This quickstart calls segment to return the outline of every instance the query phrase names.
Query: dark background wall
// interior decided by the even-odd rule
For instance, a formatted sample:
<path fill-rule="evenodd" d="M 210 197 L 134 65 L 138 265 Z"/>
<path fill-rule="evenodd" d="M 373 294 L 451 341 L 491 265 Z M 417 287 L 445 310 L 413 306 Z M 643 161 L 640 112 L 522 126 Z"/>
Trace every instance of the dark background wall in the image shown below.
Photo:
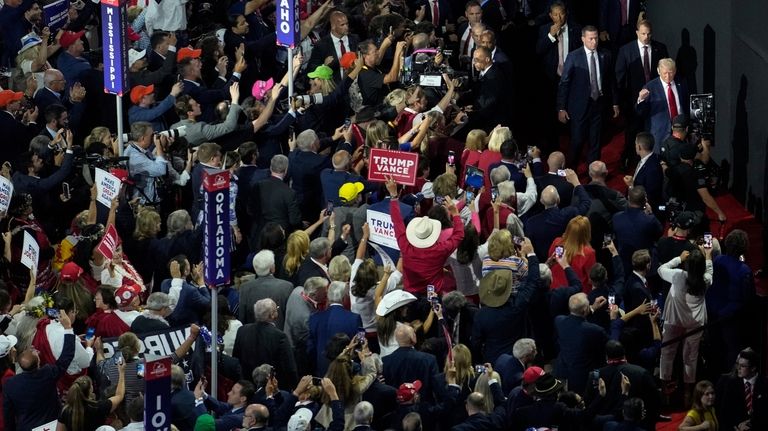
<path fill-rule="evenodd" d="M 768 212 L 763 208 L 768 195 L 768 69 L 768 1 L 762 0 L 650 0 L 647 5 L 649 18 L 654 25 L 653 37 L 667 45 L 671 56 L 678 62 L 678 72 L 686 76 L 693 91 L 714 93 L 716 99 L 717 125 L 713 155 L 716 161 L 727 159 L 731 166 L 729 184 L 734 195 L 763 222 L 768 221 Z"/>

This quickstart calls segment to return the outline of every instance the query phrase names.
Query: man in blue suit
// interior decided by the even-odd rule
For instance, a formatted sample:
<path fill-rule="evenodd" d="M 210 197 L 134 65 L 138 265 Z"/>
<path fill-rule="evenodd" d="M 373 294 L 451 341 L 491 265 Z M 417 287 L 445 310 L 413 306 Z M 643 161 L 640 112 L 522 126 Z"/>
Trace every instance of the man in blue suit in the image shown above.
<path fill-rule="evenodd" d="M 631 189 L 632 187 L 643 186 L 646 192 L 649 203 L 654 211 L 658 211 L 658 206 L 663 204 L 663 198 L 662 194 L 663 186 L 663 170 L 661 164 L 660 156 L 653 152 L 654 146 L 654 138 L 650 133 L 642 132 L 637 135 L 635 142 L 635 152 L 640 157 L 640 161 L 637 166 L 633 176 L 628 175 L 624 177 L 624 183 Z"/>
<path fill-rule="evenodd" d="M 600 39 L 603 42 L 608 42 L 613 48 L 614 54 L 618 48 L 631 40 L 633 36 L 632 31 L 641 14 L 640 0 L 600 0 L 599 5 L 599 17 Z"/>
<path fill-rule="evenodd" d="M 173 311 L 167 318 L 171 325 L 188 325 L 194 323 L 199 323 L 199 319 L 210 307 L 211 298 L 210 291 L 204 284 L 202 277 L 202 266 L 198 266 L 193 270 L 186 256 L 179 255 L 172 258 L 169 263 L 169 270 L 172 278 L 163 281 L 161 285 L 161 291 L 174 298 L 176 304 Z M 196 286 L 186 281 L 190 274 L 194 279 Z"/>
<path fill-rule="evenodd" d="M 656 242 L 663 232 L 663 228 L 658 219 L 654 216 L 648 203 L 644 186 L 635 186 L 629 192 L 629 205 L 627 210 L 616 213 L 612 218 L 613 228 L 616 235 L 615 242 L 625 268 L 632 267 L 632 254 L 637 250 L 644 249 L 653 250 Z"/>
<path fill-rule="evenodd" d="M 680 114 L 689 115 L 689 94 L 686 86 L 675 80 L 676 68 L 675 62 L 670 58 L 659 59 L 658 71 L 659 77 L 650 81 L 639 93 L 635 111 L 646 119 L 646 128 L 654 137 L 655 143 L 654 152 L 658 154 L 662 143 L 670 136 L 672 120 Z"/>
<path fill-rule="evenodd" d="M 627 119 L 627 128 L 625 132 L 625 145 L 622 157 L 624 168 L 631 166 L 637 160 L 633 150 L 637 133 L 643 130 L 644 119 L 635 113 L 634 107 L 637 96 L 642 88 L 650 81 L 658 76 L 657 65 L 660 59 L 669 57 L 667 48 L 664 44 L 651 39 L 652 27 L 650 21 L 639 21 L 636 30 L 637 39 L 626 44 L 619 49 L 615 66 L 617 88 L 619 92 L 623 111 Z"/>
<path fill-rule="evenodd" d="M 242 424 L 245 410 L 248 404 L 248 400 L 254 395 L 255 389 L 252 383 L 247 380 L 241 380 L 234 384 L 227 395 L 227 402 L 221 402 L 210 396 L 205 393 L 206 381 L 201 379 L 196 386 L 194 390 L 195 402 L 195 412 L 198 417 L 211 411 L 215 414 L 215 431 L 228 431 L 235 428 L 239 428 Z"/>
<path fill-rule="evenodd" d="M 497 358 L 494 365 L 494 370 L 499 373 L 502 383 L 502 388 L 504 393 L 508 394 L 516 387 L 520 386 L 523 381 L 523 374 L 528 366 L 532 363 L 537 354 L 536 341 L 530 338 L 521 338 L 513 344 L 512 354 L 504 353 Z"/>
<path fill-rule="evenodd" d="M 291 187 L 295 191 L 297 201 L 302 203 L 301 210 L 302 220 L 312 222 L 317 219 L 320 211 L 325 205 L 321 179 L 321 173 L 324 169 L 333 167 L 331 157 L 317 153 L 322 150 L 320 141 L 317 135 L 312 129 L 301 132 L 296 138 L 296 148 L 289 155 L 289 169 L 288 176 L 291 181 Z"/>
<path fill-rule="evenodd" d="M 419 380 L 423 383 L 420 392 L 422 402 L 434 402 L 433 392 L 443 383 L 438 382 L 436 378 L 439 372 L 436 359 L 434 355 L 416 350 L 414 346 L 416 342 L 416 335 L 414 329 L 407 325 L 399 325 L 394 334 L 399 348 L 392 353 L 382 358 L 384 378 L 388 385 L 398 387 L 403 383 L 409 383 Z"/>
<path fill-rule="evenodd" d="M 347 289 L 346 283 L 334 281 L 330 284 L 327 294 L 327 298 L 329 305 L 326 310 L 311 315 L 308 322 L 309 330 L 309 337 L 307 341 L 307 351 L 309 355 L 316 357 L 315 368 L 317 376 L 324 376 L 330 363 L 324 352 L 329 340 L 339 333 L 343 333 L 352 338 L 362 326 L 361 315 L 344 309 L 343 304 Z"/>
<path fill-rule="evenodd" d="M 598 49 L 598 32 L 594 26 L 587 26 L 582 29 L 582 42 L 585 46 L 570 53 L 566 59 L 558 90 L 557 103 L 559 121 L 563 123 L 571 122 L 571 143 L 568 158 L 570 167 L 577 168 L 580 158 L 583 144 L 586 138 L 588 143 L 587 164 L 600 159 L 600 142 L 603 114 L 609 102 L 613 107 L 613 118 L 617 117 L 619 113 L 618 99 L 615 87 L 613 64 L 609 51 Z"/>

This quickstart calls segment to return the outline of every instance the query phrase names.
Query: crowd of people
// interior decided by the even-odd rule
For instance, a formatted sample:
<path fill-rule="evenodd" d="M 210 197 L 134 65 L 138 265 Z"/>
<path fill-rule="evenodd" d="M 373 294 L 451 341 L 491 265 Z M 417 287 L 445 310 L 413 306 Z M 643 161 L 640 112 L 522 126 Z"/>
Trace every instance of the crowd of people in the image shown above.
<path fill-rule="evenodd" d="M 127 79 L 122 99 L 105 93 L 99 2 L 72 0 L 63 22 L 51 21 L 39 0 L 5 0 L 0 12 L 1 50 L 0 130 L 3 134 L 0 211 L 3 252 L 0 262 L 0 430 L 31 430 L 57 421 L 57 430 L 142 430 L 145 422 L 144 338 L 182 330 L 167 353 L 172 359 L 170 421 L 177 430 L 531 430 L 653 430 L 671 409 L 690 409 L 679 430 L 768 430 L 768 381 L 763 377 L 754 324 L 758 311 L 752 271 L 745 261 L 750 239 L 743 230 L 724 231 L 726 216 L 713 197 L 709 136 L 690 133 L 688 86 L 664 44 L 652 39 L 652 25 L 641 1 L 385 0 L 299 1 L 300 37 L 292 59 L 276 39 L 276 18 L 287 6 L 270 0 L 131 0 L 124 6 Z M 205 222 L 204 175 L 224 171 L 231 175 L 225 231 L 231 238 L 229 285 L 208 286 L 202 245 Z M 415 184 L 367 180 L 372 148 L 418 154 Z M 601 157 L 601 146 L 621 126 L 624 137 L 619 188 Z M 116 197 L 106 206 L 95 180 L 99 168 L 120 180 Z M 126 136 L 117 135 L 116 103 L 123 107 Z M 108 252 L 99 244 L 113 230 L 119 239 Z M 39 249 L 36 266 L 24 248 L 32 239 Z M 210 350 L 218 352 L 217 376 L 211 376 Z M 213 298 L 219 320 L 211 321 Z"/>

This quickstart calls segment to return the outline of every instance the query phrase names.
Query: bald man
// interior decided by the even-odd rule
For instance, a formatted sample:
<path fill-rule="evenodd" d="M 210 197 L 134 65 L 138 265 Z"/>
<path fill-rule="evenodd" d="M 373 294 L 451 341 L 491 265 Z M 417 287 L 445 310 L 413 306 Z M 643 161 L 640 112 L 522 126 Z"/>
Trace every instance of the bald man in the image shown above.
<path fill-rule="evenodd" d="M 339 60 L 344 53 L 349 52 L 356 52 L 360 40 L 358 36 L 349 33 L 349 21 L 346 15 L 342 12 L 337 10 L 331 13 L 329 19 L 331 26 L 329 34 L 319 40 L 312 50 L 311 56 L 308 63 L 308 71 L 312 71 L 318 66 L 324 64 L 332 68 L 334 72 L 334 81 L 340 82 L 342 78 L 339 65 Z"/>
<path fill-rule="evenodd" d="M 564 208 L 570 205 L 574 187 L 562 176 L 557 173 L 565 168 L 565 157 L 563 153 L 559 151 L 555 151 L 550 154 L 547 160 L 547 167 L 548 171 L 543 175 L 537 176 L 535 180 L 537 187 L 537 192 L 540 197 L 545 188 L 550 185 L 557 189 L 560 198 L 559 207 Z M 532 207 L 533 215 L 543 211 L 544 207 L 540 203 Z"/>
<path fill-rule="evenodd" d="M 436 376 L 439 372 L 435 355 L 418 351 L 414 347 L 416 343 L 416 335 L 414 330 L 410 325 L 399 324 L 395 332 L 395 337 L 399 347 L 392 353 L 383 358 L 384 369 L 383 373 L 387 384 L 396 388 L 403 383 L 411 383 L 418 379 L 423 383 L 420 393 L 423 402 L 433 402 L 434 398 L 433 393 L 438 384 L 444 384 L 436 381 Z"/>
<path fill-rule="evenodd" d="M 571 296 L 568 303 L 570 314 L 566 316 L 557 316 L 554 320 L 560 346 L 560 353 L 553 374 L 557 377 L 568 382 L 568 389 L 583 394 L 586 387 L 588 374 L 592 370 L 601 368 L 605 362 L 605 347 L 608 337 L 603 328 L 586 320 L 587 316 L 592 313 L 587 295 L 583 293 L 578 293 Z M 606 303 L 604 297 L 601 301 L 596 301 L 596 306 Z"/>
<path fill-rule="evenodd" d="M 266 430 L 269 418 L 269 411 L 267 407 L 261 404 L 251 404 L 247 406 L 243 418 L 242 429 L 249 431 Z"/>
<path fill-rule="evenodd" d="M 351 169 L 352 156 L 347 150 L 338 150 L 333 155 L 331 160 L 333 168 L 326 168 L 321 171 L 320 178 L 324 197 L 326 202 L 331 202 L 335 206 L 343 206 L 339 196 L 339 190 L 344 183 L 351 182 L 364 182 L 363 178 L 357 173 Z"/>
<path fill-rule="evenodd" d="M 573 170 L 569 169 L 559 172 L 565 174 L 564 179 L 573 187 L 574 201 L 571 205 L 564 208 L 559 208 L 561 197 L 556 187 L 548 184 L 541 192 L 539 201 L 543 208 L 542 212 L 529 218 L 525 223 L 525 231 L 526 237 L 530 238 L 536 254 L 540 261 L 544 262 L 547 260 L 549 247 L 554 239 L 563 233 L 570 219 L 578 215 L 585 215 L 589 210 L 591 202 L 589 196 L 581 185 L 577 176 Z"/>
<path fill-rule="evenodd" d="M 607 186 L 606 181 L 608 171 L 604 162 L 598 160 L 590 163 L 588 170 L 591 182 L 583 187 L 591 199 L 591 204 L 587 215 L 590 220 L 592 229 L 591 235 L 593 248 L 598 249 L 602 247 L 604 234 L 613 232 L 612 225 L 612 218 L 614 214 L 627 209 L 628 203 L 623 194 Z"/>

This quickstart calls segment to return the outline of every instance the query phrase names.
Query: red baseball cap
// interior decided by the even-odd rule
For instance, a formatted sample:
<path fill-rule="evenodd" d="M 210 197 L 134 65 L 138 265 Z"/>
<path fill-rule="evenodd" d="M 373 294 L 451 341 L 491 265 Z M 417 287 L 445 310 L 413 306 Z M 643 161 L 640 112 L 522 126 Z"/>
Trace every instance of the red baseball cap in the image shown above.
<path fill-rule="evenodd" d="M 356 53 L 352 51 L 345 52 L 342 56 L 340 60 L 340 64 L 343 69 L 347 69 L 353 65 L 357 58 L 357 57 Z"/>
<path fill-rule="evenodd" d="M 532 384 L 536 382 L 539 378 L 545 374 L 544 370 L 537 366 L 531 366 L 524 371 L 523 376 L 523 384 Z"/>
<path fill-rule="evenodd" d="M 132 88 L 130 94 L 130 98 L 133 104 L 137 104 L 141 102 L 142 97 L 150 94 L 154 93 L 154 84 L 147 85 L 149 86 L 138 85 Z"/>
<path fill-rule="evenodd" d="M 60 279 L 63 281 L 72 282 L 78 280 L 83 273 L 83 269 L 73 262 L 67 262 L 62 268 L 60 272 Z"/>
<path fill-rule="evenodd" d="M 135 182 L 131 180 L 128 172 L 126 169 L 118 168 L 111 168 L 110 170 L 110 174 L 120 179 L 121 183 L 131 184 L 131 186 Z"/>
<path fill-rule="evenodd" d="M 59 43 L 62 48 L 66 50 L 70 46 L 78 40 L 84 35 L 85 31 L 83 30 L 77 32 L 67 31 L 63 32 L 60 38 Z"/>
<path fill-rule="evenodd" d="M 141 289 L 138 285 L 132 284 L 123 284 L 115 293 L 115 298 L 117 303 L 119 307 L 124 307 L 130 305 L 133 300 L 141 293 Z"/>
<path fill-rule="evenodd" d="M 178 50 L 177 57 L 177 62 L 181 62 L 183 60 L 187 58 L 200 58 L 202 51 L 201 49 L 194 49 L 190 47 L 184 47 Z"/>
<path fill-rule="evenodd" d="M 21 100 L 25 94 L 22 92 L 15 92 L 11 90 L 2 90 L 0 93 L 0 108 L 5 108 L 8 104 L 12 102 Z"/>
<path fill-rule="evenodd" d="M 422 382 L 419 380 L 417 380 L 412 383 L 405 383 L 401 384 L 396 393 L 397 401 L 400 403 L 406 403 L 412 401 L 416 393 L 420 390 L 422 386 Z"/>

